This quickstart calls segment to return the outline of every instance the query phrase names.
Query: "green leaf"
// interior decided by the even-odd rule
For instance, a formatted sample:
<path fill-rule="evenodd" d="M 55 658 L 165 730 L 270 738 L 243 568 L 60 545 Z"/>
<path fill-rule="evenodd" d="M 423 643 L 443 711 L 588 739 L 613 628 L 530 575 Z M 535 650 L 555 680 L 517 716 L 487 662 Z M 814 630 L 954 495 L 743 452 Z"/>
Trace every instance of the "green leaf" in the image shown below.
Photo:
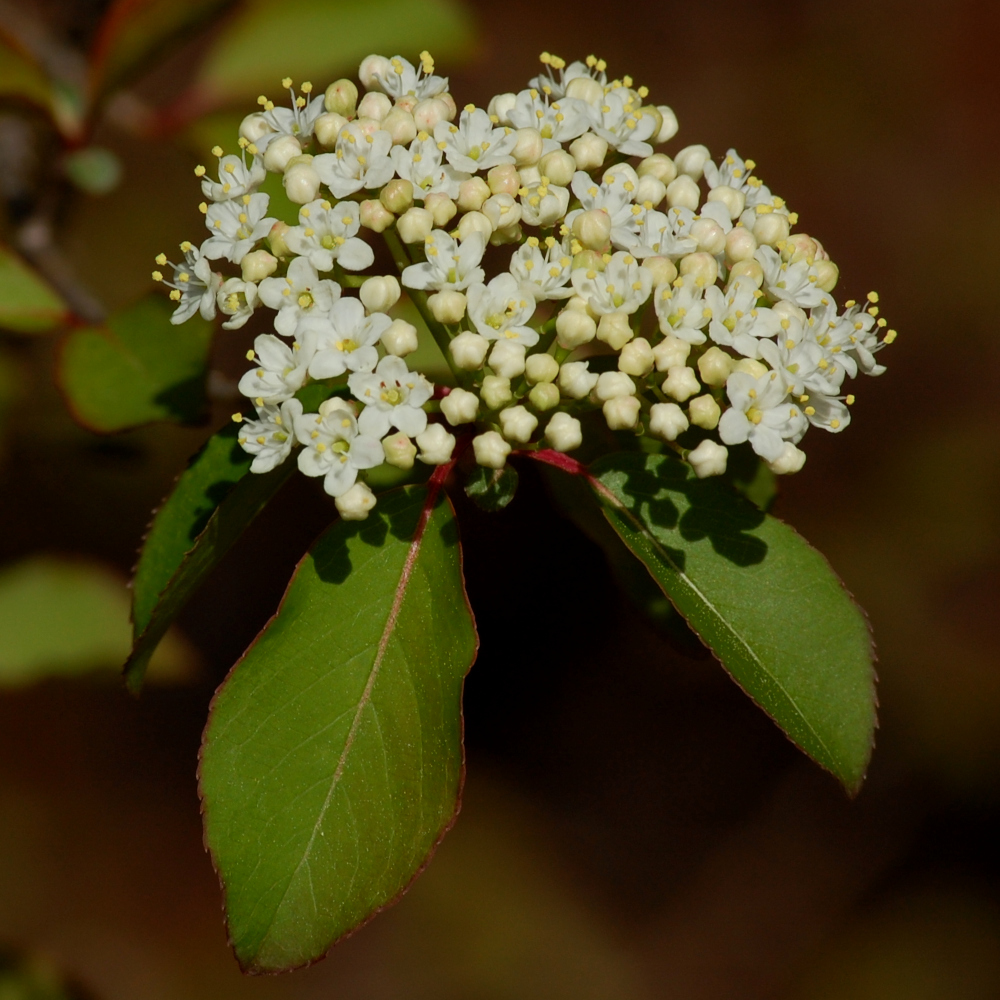
<path fill-rule="evenodd" d="M 840 779 L 852 793 L 860 787 L 871 752 L 875 722 L 873 651 L 867 620 L 821 555 L 784 523 L 760 511 L 717 480 L 697 480 L 689 467 L 671 456 L 618 453 L 596 462 L 587 477 L 611 525 L 649 570 L 671 600 L 747 694 L 764 709 L 799 747 Z"/>
<path fill-rule="evenodd" d="M 62 325 L 69 319 L 69 311 L 60 297 L 40 276 L 9 249 L 0 244 L 0 327 L 20 333 L 46 333 Z"/>
<path fill-rule="evenodd" d="M 432 487 L 412 486 L 383 496 L 366 522 L 335 522 L 302 561 L 277 612 L 215 695 L 203 743 L 200 776 L 207 842 L 225 889 L 230 939 L 243 969 L 256 972 L 288 970 L 321 958 L 333 943 L 396 899 L 422 868 L 455 817 L 463 772 L 461 697 L 463 679 L 474 658 L 478 641 L 464 589 L 456 524 L 450 503 Z"/>
<path fill-rule="evenodd" d="M 117 431 L 156 421 L 172 421 L 186 424 L 197 423 L 204 419 L 206 407 L 205 382 L 213 326 L 197 315 L 177 327 L 169 323 L 173 305 L 163 296 L 153 294 L 112 316 L 104 327 L 87 327 L 72 331 L 64 341 L 58 365 L 58 379 L 74 417 L 87 428 L 100 432 Z"/>
<path fill-rule="evenodd" d="M 518 474 L 511 465 L 506 465 L 501 469 L 490 469 L 476 465 L 470 475 L 465 487 L 466 494 L 484 511 L 493 512 L 505 508 L 514 497 L 518 484 Z"/>
<path fill-rule="evenodd" d="M 138 692 L 149 660 L 165 632 L 195 590 L 285 482 L 296 466 L 292 458 L 267 474 L 250 474 L 251 457 L 237 444 L 239 426 L 231 424 L 210 438 L 179 477 L 172 493 L 156 513 L 146 537 L 133 580 L 133 647 L 124 668 L 128 688 Z"/>

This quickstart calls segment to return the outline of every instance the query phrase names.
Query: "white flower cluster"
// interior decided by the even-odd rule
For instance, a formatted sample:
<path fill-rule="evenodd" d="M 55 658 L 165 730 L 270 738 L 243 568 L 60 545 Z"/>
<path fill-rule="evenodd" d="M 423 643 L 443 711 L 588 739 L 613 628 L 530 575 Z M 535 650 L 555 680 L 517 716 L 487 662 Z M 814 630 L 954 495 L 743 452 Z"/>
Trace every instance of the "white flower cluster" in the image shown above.
<path fill-rule="evenodd" d="M 256 406 L 256 418 L 242 420 L 241 446 L 254 456 L 252 472 L 267 472 L 297 448 L 300 471 L 319 477 L 345 517 L 365 517 L 376 500 L 358 474 L 385 462 L 401 468 L 451 461 L 458 436 L 470 441 L 478 464 L 500 469 L 513 448 L 571 450 L 583 443 L 583 416 L 599 409 L 610 430 L 651 435 L 675 449 L 701 477 L 725 472 L 728 447 L 746 443 L 777 473 L 795 472 L 806 459 L 798 445 L 810 424 L 837 433 L 851 422 L 845 378 L 883 372 L 874 355 L 896 336 L 880 316 L 874 292 L 862 303 L 834 301 L 838 270 L 817 239 L 793 231 L 798 217 L 754 175 L 755 164 L 730 149 L 718 164 L 703 145 L 690 145 L 669 156 L 652 148 L 673 138 L 678 124 L 671 108 L 646 103 L 648 92 L 628 78 L 609 80 L 601 59 L 571 63 L 543 53 L 543 72 L 518 93 L 496 95 L 486 108 L 457 107 L 426 51 L 417 68 L 401 57 L 368 56 L 359 67 L 364 96 L 350 80 L 338 80 L 315 98 L 308 82 L 291 92 L 290 108 L 266 100 L 241 123 L 238 156 L 217 149 L 218 181 L 198 166 L 208 238 L 199 246 L 182 243 L 183 259 L 165 280 L 177 305 L 173 322 L 221 313 L 227 330 L 242 327 L 261 306 L 274 310 L 273 333 L 257 335 L 240 389 Z M 416 327 L 391 315 L 402 283 L 450 362 L 458 386 L 439 390 L 402 360 L 418 346 Z M 268 216 L 269 197 L 258 190 L 269 171 L 280 174 L 288 200 L 300 206 L 296 224 Z M 382 234 L 399 274 L 364 278 L 346 273 L 371 269 L 376 257 L 363 233 Z M 295 396 L 310 380 L 323 380 L 335 394 L 312 413 Z M 212 271 L 223 259 L 240 268 L 238 277 Z"/>

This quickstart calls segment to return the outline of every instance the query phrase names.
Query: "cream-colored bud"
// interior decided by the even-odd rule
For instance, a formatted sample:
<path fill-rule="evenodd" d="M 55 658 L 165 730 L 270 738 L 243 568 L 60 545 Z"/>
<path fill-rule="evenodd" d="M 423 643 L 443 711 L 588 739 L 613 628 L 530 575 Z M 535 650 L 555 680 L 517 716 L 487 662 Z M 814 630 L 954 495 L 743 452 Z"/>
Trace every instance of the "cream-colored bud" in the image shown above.
<path fill-rule="evenodd" d="M 505 339 L 497 341 L 491 352 L 489 359 L 489 365 L 493 373 L 507 379 L 513 379 L 523 374 L 525 369 L 525 350 L 524 345 Z"/>
<path fill-rule="evenodd" d="M 490 375 L 483 379 L 481 391 L 481 397 L 490 410 L 499 410 L 512 400 L 510 379 L 502 376 Z"/>
<path fill-rule="evenodd" d="M 643 159 L 637 167 L 637 173 L 639 177 L 651 176 L 660 181 L 666 186 L 670 184 L 677 176 L 677 169 L 672 159 L 667 154 L 657 153 Z"/>
<path fill-rule="evenodd" d="M 652 406 L 650 412 L 649 429 L 652 434 L 666 441 L 672 441 L 689 428 L 689 422 L 685 414 L 676 403 L 657 403 Z"/>
<path fill-rule="evenodd" d="M 402 108 L 394 107 L 382 122 L 382 130 L 390 135 L 393 145 L 408 145 L 416 138 L 417 130 L 412 114 Z"/>
<path fill-rule="evenodd" d="M 462 182 L 459 188 L 459 194 L 457 200 L 458 208 L 464 212 L 477 212 L 481 210 L 482 206 L 491 194 L 489 187 L 481 177 L 476 176 Z"/>
<path fill-rule="evenodd" d="M 567 97 L 578 99 L 592 105 L 596 105 L 602 102 L 604 95 L 604 88 L 598 81 L 589 76 L 581 76 L 570 80 L 566 86 L 565 93 Z"/>
<path fill-rule="evenodd" d="M 723 386 L 731 373 L 734 359 L 718 347 L 712 346 L 698 360 L 697 364 L 702 383 L 715 387 Z"/>
<path fill-rule="evenodd" d="M 403 357 L 415 351 L 419 344 L 417 331 L 416 327 L 402 319 L 395 319 L 381 335 L 381 342 L 387 353 L 399 357 Z"/>
<path fill-rule="evenodd" d="M 294 204 L 305 205 L 317 198 L 320 186 L 320 178 L 315 168 L 309 163 L 298 162 L 287 168 L 282 179 L 283 186 L 287 197 Z"/>
<path fill-rule="evenodd" d="M 651 256 L 644 259 L 641 265 L 652 272 L 654 287 L 672 283 L 677 277 L 677 268 L 673 261 L 663 256 Z"/>
<path fill-rule="evenodd" d="M 618 369 L 626 374 L 641 377 L 649 373 L 654 365 L 654 354 L 649 342 L 644 338 L 637 338 L 627 343 L 622 349 L 618 363 Z"/>
<path fill-rule="evenodd" d="M 395 218 L 384 206 L 379 200 L 363 200 L 360 205 L 360 225 L 377 233 L 381 233 L 393 223 Z"/>
<path fill-rule="evenodd" d="M 427 300 L 428 307 L 434 317 L 439 323 L 452 325 L 460 322 L 466 313 L 467 301 L 465 294 L 455 290 L 446 289 L 429 296 Z"/>
<path fill-rule="evenodd" d="M 687 366 L 675 366 L 668 369 L 668 374 L 661 387 L 663 392 L 679 402 L 683 402 L 700 391 L 701 387 L 693 369 Z"/>
<path fill-rule="evenodd" d="M 361 99 L 357 106 L 357 116 L 370 118 L 380 122 L 384 121 L 392 109 L 392 102 L 386 94 L 375 91 L 368 91 Z"/>
<path fill-rule="evenodd" d="M 663 121 L 662 114 L 656 106 L 652 105 L 644 105 L 641 109 L 641 117 L 652 119 L 653 125 L 651 136 L 656 136 L 662 127 Z"/>
<path fill-rule="evenodd" d="M 521 219 L 521 206 L 511 195 L 507 194 L 492 195 L 483 205 L 481 212 L 488 219 L 493 230 L 508 230 L 518 225 Z"/>
<path fill-rule="evenodd" d="M 688 405 L 688 410 L 691 424 L 707 430 L 714 430 L 718 425 L 721 414 L 721 410 L 715 399 L 709 394 L 704 394 L 691 400 Z"/>
<path fill-rule="evenodd" d="M 593 390 L 593 395 L 597 401 L 602 402 L 622 396 L 629 396 L 634 395 L 636 387 L 634 381 L 625 373 L 618 371 L 608 371 L 600 374 Z"/>
<path fill-rule="evenodd" d="M 427 195 L 424 200 L 424 206 L 426 210 L 430 211 L 436 228 L 443 228 L 457 215 L 457 207 L 452 199 L 445 192 L 436 192 Z"/>
<path fill-rule="evenodd" d="M 437 99 L 445 105 L 446 109 L 446 121 L 452 121 L 456 118 L 458 111 L 456 103 L 450 92 L 444 92 L 437 95 Z"/>
<path fill-rule="evenodd" d="M 569 151 L 575 162 L 577 169 L 589 172 L 602 166 L 606 158 L 608 150 L 608 145 L 607 141 L 591 132 L 587 132 L 572 141 L 569 147 Z"/>
<path fill-rule="evenodd" d="M 603 255 L 599 251 L 587 249 L 583 249 L 572 257 L 572 264 L 571 266 L 573 270 L 582 269 L 588 271 L 592 270 L 599 272 L 603 272 L 606 267 L 606 262 Z"/>
<path fill-rule="evenodd" d="M 407 244 L 421 243 L 432 233 L 434 226 L 434 220 L 430 212 L 425 209 L 414 206 L 410 208 L 401 216 L 397 220 L 396 225 L 400 239 Z"/>
<path fill-rule="evenodd" d="M 728 452 L 726 448 L 707 438 L 688 454 L 687 458 L 699 479 L 722 474 L 726 471 Z"/>
<path fill-rule="evenodd" d="M 569 186 L 577 169 L 574 157 L 563 149 L 558 149 L 543 155 L 539 162 L 539 168 L 542 176 L 547 177 L 552 184 L 562 186 Z"/>
<path fill-rule="evenodd" d="M 373 136 L 381 130 L 381 123 L 374 118 L 362 117 L 355 118 L 353 123 L 361 133 L 365 137 Z"/>
<path fill-rule="evenodd" d="M 506 194 L 512 196 L 517 196 L 520 186 L 520 180 L 517 169 L 514 164 L 505 163 L 491 168 L 487 174 L 487 183 L 492 195 Z"/>
<path fill-rule="evenodd" d="M 805 233 L 793 233 L 777 247 L 783 262 L 795 262 L 801 260 L 811 260 L 817 256 L 817 242 Z"/>
<path fill-rule="evenodd" d="M 711 158 L 710 150 L 703 145 L 692 145 L 684 148 L 675 155 L 674 161 L 679 174 L 686 175 L 696 182 L 700 180 L 703 175 L 705 165 Z"/>
<path fill-rule="evenodd" d="M 489 102 L 487 110 L 491 116 L 496 116 L 501 125 L 510 125 L 509 116 L 510 111 L 515 107 L 517 98 L 516 94 L 512 93 L 504 93 L 493 97 Z"/>
<path fill-rule="evenodd" d="M 603 405 L 602 410 L 609 429 L 614 430 L 626 430 L 633 429 L 637 423 L 641 405 L 639 400 L 633 396 L 624 396 L 608 400 Z"/>
<path fill-rule="evenodd" d="M 558 315 L 556 319 L 556 328 L 559 346 L 565 349 L 573 349 L 593 340 L 597 332 L 597 322 L 585 311 L 565 307 Z"/>
<path fill-rule="evenodd" d="M 669 333 L 653 350 L 656 369 L 660 372 L 667 371 L 672 368 L 684 365 L 690 353 L 691 344 Z"/>
<path fill-rule="evenodd" d="M 574 294 L 565 300 L 564 309 L 586 313 L 588 315 L 596 321 L 600 316 L 590 308 L 589 300 Z M 589 251 L 585 251 L 578 256 L 590 255 L 598 256 Z"/>
<path fill-rule="evenodd" d="M 741 191 L 726 185 L 720 185 L 709 192 L 707 200 L 720 202 L 726 207 L 731 219 L 737 219 L 743 212 L 745 205 L 745 194 Z"/>
<path fill-rule="evenodd" d="M 475 233 L 479 233 L 488 239 L 492 235 L 494 228 L 488 216 L 480 211 L 469 211 L 459 220 L 458 229 L 459 240 L 463 240 Z"/>
<path fill-rule="evenodd" d="M 326 113 L 319 116 L 314 125 L 314 135 L 321 146 L 327 149 L 332 149 L 336 144 L 338 136 L 348 120 L 340 114 L 332 113 Z"/>
<path fill-rule="evenodd" d="M 735 226 L 726 236 L 725 259 L 730 266 L 738 262 L 752 259 L 757 249 L 757 242 L 751 231 L 741 226 Z"/>
<path fill-rule="evenodd" d="M 528 442 L 538 425 L 538 418 L 523 406 L 518 405 L 506 408 L 499 413 L 501 428 L 504 438 L 513 443 L 523 444 Z"/>
<path fill-rule="evenodd" d="M 449 120 L 449 105 L 438 98 L 430 98 L 421 100 L 414 106 L 412 114 L 414 122 L 418 132 L 422 131 L 432 134 L 435 126 L 439 122 Z"/>
<path fill-rule="evenodd" d="M 648 203 L 655 208 L 666 198 L 666 185 L 654 176 L 648 174 L 640 178 L 636 189 L 635 200 L 637 204 L 644 205 Z"/>
<path fill-rule="evenodd" d="M 541 172 L 537 165 L 522 166 L 518 171 L 522 187 L 529 187 L 541 184 Z"/>
<path fill-rule="evenodd" d="M 817 286 L 827 292 L 832 292 L 836 286 L 839 279 L 839 268 L 833 261 L 827 260 L 817 260 L 813 266 L 815 274 L 817 278 Z"/>
<path fill-rule="evenodd" d="M 324 97 L 324 107 L 327 112 L 337 114 L 346 118 L 354 117 L 357 105 L 358 90 L 355 84 L 349 79 L 344 78 L 331 83 L 326 89 Z"/>
<path fill-rule="evenodd" d="M 241 260 L 241 270 L 243 280 L 249 282 L 259 282 L 274 273 L 277 268 L 278 262 L 277 257 L 262 249 L 247 253 Z"/>
<path fill-rule="evenodd" d="M 265 150 L 263 159 L 266 169 L 272 172 L 283 173 L 290 161 L 302 153 L 301 143 L 293 136 L 288 134 L 279 136 L 271 141 Z"/>
<path fill-rule="evenodd" d="M 668 141 L 676 135 L 679 127 L 676 115 L 670 107 L 665 105 L 658 105 L 657 108 L 661 116 L 662 121 L 659 129 L 652 141 L 656 144 L 660 144 Z"/>
<path fill-rule="evenodd" d="M 551 382 L 541 382 L 532 387 L 528 397 L 531 404 L 540 412 L 546 411 L 557 406 L 560 401 L 560 389 Z"/>
<path fill-rule="evenodd" d="M 433 465 L 443 465 L 450 461 L 457 439 L 440 423 L 431 423 L 416 438 L 416 445 L 420 449 L 417 457 L 426 464 Z"/>
<path fill-rule="evenodd" d="M 598 324 L 596 336 L 598 340 L 608 344 L 612 349 L 617 351 L 622 349 L 634 335 L 631 327 L 629 315 L 621 311 L 602 315 Z"/>
<path fill-rule="evenodd" d="M 543 153 L 543 142 L 541 134 L 537 129 L 530 127 L 516 129 L 517 140 L 511 153 L 514 157 L 516 166 L 520 168 L 537 164 Z"/>
<path fill-rule="evenodd" d="M 733 372 L 741 372 L 750 375 L 756 379 L 766 374 L 768 370 L 766 366 L 759 361 L 748 358 L 741 358 L 733 365 Z"/>
<path fill-rule="evenodd" d="M 449 351 L 456 367 L 465 371 L 474 371 L 483 367 L 490 343 L 487 339 L 475 333 L 468 331 L 464 331 L 454 338 L 449 345 Z"/>
<path fill-rule="evenodd" d="M 286 223 L 279 220 L 273 224 L 267 238 L 272 254 L 281 259 L 288 257 L 291 252 L 285 241 L 285 235 L 291 227 Z"/>
<path fill-rule="evenodd" d="M 408 180 L 396 178 L 387 183 L 380 193 L 379 199 L 387 209 L 397 215 L 404 213 L 413 205 L 413 184 Z"/>
<path fill-rule="evenodd" d="M 335 498 L 335 505 L 342 519 L 346 521 L 361 520 L 366 519 L 370 511 L 376 504 L 376 497 L 364 482 L 356 482 L 349 490 Z"/>
<path fill-rule="evenodd" d="M 758 212 L 752 228 L 753 233 L 759 244 L 774 246 L 788 238 L 790 228 L 787 216 L 776 212 L 762 214 Z"/>
<path fill-rule="evenodd" d="M 559 372 L 559 365 L 555 358 L 548 354 L 543 353 L 531 354 L 526 359 L 525 374 L 528 382 L 533 385 L 537 383 L 549 383 L 554 381 Z"/>
<path fill-rule="evenodd" d="M 573 236 L 586 248 L 596 251 L 602 251 L 608 246 L 612 227 L 612 222 L 610 214 L 601 208 L 582 212 L 573 220 L 572 227 Z"/>
<path fill-rule="evenodd" d="M 386 463 L 391 466 L 405 470 L 410 470 L 413 466 L 417 450 L 409 437 L 401 432 L 396 433 L 381 440 Z"/>
<path fill-rule="evenodd" d="M 578 448 L 582 443 L 582 427 L 579 420 L 564 412 L 560 412 L 553 415 L 547 424 L 544 434 L 546 441 L 552 449 L 561 452 L 567 452 Z"/>
<path fill-rule="evenodd" d="M 742 260 L 734 263 L 730 270 L 728 283 L 731 285 L 736 278 L 745 278 L 751 281 L 759 289 L 763 283 L 764 275 L 762 267 L 756 260 L 751 258 Z"/>
<path fill-rule="evenodd" d="M 395 100 L 394 107 L 404 111 L 412 117 L 413 111 L 419 99 L 414 95 L 409 93 L 399 97 Z"/>
<path fill-rule="evenodd" d="M 239 129 L 239 136 L 246 139 L 250 143 L 256 143 L 266 135 L 274 131 L 262 114 L 258 113 L 253 113 L 246 116 L 241 123 Z"/>
<path fill-rule="evenodd" d="M 599 375 L 588 371 L 588 362 L 566 362 L 560 368 L 558 383 L 559 387 L 563 394 L 572 399 L 581 399 L 587 396 L 596 387 Z"/>
<path fill-rule="evenodd" d="M 400 285 L 396 277 L 391 275 L 385 276 L 375 276 L 364 280 L 359 290 L 359 297 L 369 313 L 380 312 L 388 312 L 398 301 L 401 295 Z"/>
<path fill-rule="evenodd" d="M 715 283 L 718 278 L 718 265 L 713 255 L 705 252 L 697 252 L 681 258 L 679 269 L 681 276 L 693 276 L 702 286 L 707 287 Z"/>
<path fill-rule="evenodd" d="M 440 404 L 442 413 L 451 425 L 456 426 L 475 421 L 479 408 L 479 399 L 476 394 L 461 388 L 454 388 L 448 395 L 442 398 Z"/>
<path fill-rule="evenodd" d="M 713 255 L 722 253 L 726 245 L 726 235 L 722 228 L 713 220 L 703 217 L 692 224 L 689 230 L 691 235 L 698 243 L 698 250 Z"/>
<path fill-rule="evenodd" d="M 700 191 L 696 182 L 687 175 L 681 174 L 667 185 L 666 196 L 669 207 L 687 208 L 695 212 L 699 206 L 700 200 Z"/>
<path fill-rule="evenodd" d="M 801 470 L 806 460 L 806 454 L 790 442 L 785 442 L 781 454 L 774 460 L 767 463 L 770 470 L 778 475 L 792 474 Z"/>
<path fill-rule="evenodd" d="M 511 451 L 511 447 L 497 431 L 488 431 L 474 438 L 472 443 L 476 462 L 481 466 L 488 468 L 500 469 L 504 467 L 507 457 Z"/>

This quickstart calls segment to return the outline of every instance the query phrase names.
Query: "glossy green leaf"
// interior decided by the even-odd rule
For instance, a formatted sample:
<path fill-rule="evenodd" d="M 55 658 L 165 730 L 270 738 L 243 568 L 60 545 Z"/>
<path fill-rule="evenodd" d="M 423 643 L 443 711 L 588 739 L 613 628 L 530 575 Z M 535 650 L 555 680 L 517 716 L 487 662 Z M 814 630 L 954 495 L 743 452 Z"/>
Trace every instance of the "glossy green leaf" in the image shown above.
<path fill-rule="evenodd" d="M 366 522 L 335 522 L 301 562 L 278 611 L 216 693 L 203 742 L 200 777 L 207 841 L 224 886 L 230 938 L 243 969 L 260 972 L 290 969 L 318 959 L 339 939 L 397 898 L 423 866 L 455 816 L 463 773 L 461 697 L 463 679 L 475 656 L 477 638 L 464 590 L 456 522 L 447 498 L 418 485 L 383 495 Z"/>
<path fill-rule="evenodd" d="M 63 343 L 57 376 L 72 412 L 83 425 L 98 432 L 113 432 L 156 421 L 196 423 L 203 419 L 206 411 L 205 380 L 213 326 L 196 315 L 181 325 L 170 324 L 172 305 L 164 296 L 153 294 L 112 316 L 104 327 L 87 327 L 72 331 Z"/>
<path fill-rule="evenodd" d="M 466 494 L 482 509 L 488 512 L 498 511 L 506 507 L 514 497 L 518 486 L 518 474 L 512 465 L 506 465 L 501 469 L 491 469 L 476 465 L 471 472 L 465 487 Z"/>
<path fill-rule="evenodd" d="M 68 309 L 60 297 L 41 277 L 10 249 L 0 245 L 0 328 L 22 333 L 46 333 L 65 323 L 69 316 Z"/>
<path fill-rule="evenodd" d="M 786 524 L 762 512 L 718 480 L 697 480 L 688 466 L 669 456 L 619 453 L 596 462 L 587 478 L 609 521 L 745 692 L 776 721 L 794 742 L 853 791 L 860 787 L 871 752 L 875 722 L 873 651 L 867 620 L 822 556 Z"/>

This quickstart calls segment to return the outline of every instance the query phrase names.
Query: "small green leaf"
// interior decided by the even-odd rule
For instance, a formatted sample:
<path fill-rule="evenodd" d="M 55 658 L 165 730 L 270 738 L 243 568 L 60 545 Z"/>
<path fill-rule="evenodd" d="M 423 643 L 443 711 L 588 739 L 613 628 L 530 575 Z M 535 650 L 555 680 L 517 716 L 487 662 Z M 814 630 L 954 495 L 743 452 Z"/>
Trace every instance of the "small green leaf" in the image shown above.
<path fill-rule="evenodd" d="M 111 317 L 104 327 L 87 327 L 72 331 L 63 343 L 58 370 L 58 379 L 74 416 L 87 428 L 100 432 L 113 432 L 163 420 L 188 424 L 201 422 L 206 411 L 205 380 L 213 326 L 196 315 L 177 327 L 169 322 L 173 304 L 155 293 Z"/>
<path fill-rule="evenodd" d="M 382 496 L 366 522 L 336 522 L 318 541 L 297 569 L 278 611 L 216 693 L 203 741 L 200 776 L 207 842 L 224 885 L 231 943 L 243 968 L 255 972 L 288 970 L 318 959 L 340 938 L 399 897 L 424 864 L 455 816 L 463 771 L 461 700 L 462 682 L 476 654 L 477 638 L 464 590 L 457 528 L 450 502 L 442 495 L 414 485 Z"/>
<path fill-rule="evenodd" d="M 497 511 L 506 507 L 514 497 L 518 484 L 518 474 L 511 465 L 506 465 L 501 469 L 490 469 L 476 465 L 470 475 L 465 486 L 465 492 L 482 510 L 489 512 Z"/>
<path fill-rule="evenodd" d="M 237 444 L 238 426 L 231 424 L 210 438 L 180 476 L 171 494 L 156 513 L 146 537 L 133 580 L 133 648 L 124 667 L 128 687 L 135 692 L 141 687 L 147 664 L 163 635 L 194 591 L 289 477 L 295 466 L 294 458 L 268 473 L 250 474 L 251 457 Z"/>
<path fill-rule="evenodd" d="M 20 333 L 44 333 L 63 325 L 69 318 L 68 309 L 56 292 L 35 272 L 8 248 L 0 244 L 0 327 Z"/>
<path fill-rule="evenodd" d="M 648 569 L 678 609 L 747 694 L 764 709 L 799 747 L 839 778 L 852 793 L 860 787 L 871 752 L 875 722 L 873 652 L 868 622 L 823 557 L 788 526 L 763 513 L 717 480 L 697 480 L 689 467 L 671 456 L 618 453 L 592 465 L 588 479 L 612 526 Z"/>

